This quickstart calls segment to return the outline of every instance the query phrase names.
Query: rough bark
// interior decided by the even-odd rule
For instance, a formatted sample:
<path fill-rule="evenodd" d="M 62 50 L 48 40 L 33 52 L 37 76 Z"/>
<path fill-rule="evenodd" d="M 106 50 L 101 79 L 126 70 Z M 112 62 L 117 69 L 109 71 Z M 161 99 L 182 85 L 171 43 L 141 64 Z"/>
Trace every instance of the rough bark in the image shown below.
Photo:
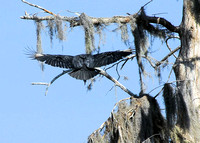
<path fill-rule="evenodd" d="M 177 60 L 174 69 L 177 81 L 177 96 L 176 94 L 177 100 L 177 125 L 185 137 L 185 139 L 180 141 L 185 142 L 185 141 L 194 142 L 200 142 L 200 84 L 200 28 L 200 5 L 198 0 L 184 0 L 183 13 L 183 17 L 182 19 L 180 36 L 181 40 L 181 49 Z"/>

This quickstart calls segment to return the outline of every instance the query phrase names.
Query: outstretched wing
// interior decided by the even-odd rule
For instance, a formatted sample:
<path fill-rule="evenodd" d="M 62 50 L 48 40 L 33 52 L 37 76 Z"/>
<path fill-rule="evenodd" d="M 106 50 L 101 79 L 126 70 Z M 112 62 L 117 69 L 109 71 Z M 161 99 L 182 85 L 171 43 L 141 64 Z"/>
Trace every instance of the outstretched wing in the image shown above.
<path fill-rule="evenodd" d="M 132 53 L 129 49 L 128 51 L 122 51 L 106 52 L 94 55 L 94 63 L 95 67 L 99 67 L 107 65 L 115 62 L 123 58 L 124 57 L 125 57 L 131 54 Z"/>
<path fill-rule="evenodd" d="M 74 67 L 72 63 L 73 57 L 74 56 L 64 55 L 57 55 L 41 54 L 35 54 L 34 57 L 34 59 L 38 59 L 37 60 L 45 63 L 46 64 L 57 67 L 66 68 L 72 68 Z"/>

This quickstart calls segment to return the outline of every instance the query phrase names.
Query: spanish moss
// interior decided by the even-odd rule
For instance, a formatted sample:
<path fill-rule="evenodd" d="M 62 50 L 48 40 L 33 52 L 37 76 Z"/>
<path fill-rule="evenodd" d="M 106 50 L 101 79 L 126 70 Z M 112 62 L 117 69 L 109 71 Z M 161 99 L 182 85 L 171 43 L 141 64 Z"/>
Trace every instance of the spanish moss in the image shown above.
<path fill-rule="evenodd" d="M 94 37 L 94 26 L 91 20 L 89 19 L 91 18 L 84 13 L 82 13 L 79 17 L 82 25 L 84 29 L 85 33 L 85 41 L 86 53 L 88 54 L 93 53 L 91 52 L 95 50 Z"/>

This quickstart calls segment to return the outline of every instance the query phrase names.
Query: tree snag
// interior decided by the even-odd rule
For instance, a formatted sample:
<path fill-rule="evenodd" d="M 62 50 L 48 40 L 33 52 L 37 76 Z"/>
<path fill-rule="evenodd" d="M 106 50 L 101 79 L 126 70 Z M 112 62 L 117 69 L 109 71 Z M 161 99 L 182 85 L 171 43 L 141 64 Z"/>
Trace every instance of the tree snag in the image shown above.
<path fill-rule="evenodd" d="M 181 49 L 178 58 L 175 63 L 174 70 L 176 77 L 177 81 L 182 81 L 177 83 L 177 92 L 176 96 L 177 100 L 177 124 L 185 135 L 186 139 L 192 142 L 200 142 L 200 85 L 200 30 L 200 3 L 196 0 L 184 0 L 182 22 L 180 26 L 181 30 L 180 33 L 181 45 Z"/>

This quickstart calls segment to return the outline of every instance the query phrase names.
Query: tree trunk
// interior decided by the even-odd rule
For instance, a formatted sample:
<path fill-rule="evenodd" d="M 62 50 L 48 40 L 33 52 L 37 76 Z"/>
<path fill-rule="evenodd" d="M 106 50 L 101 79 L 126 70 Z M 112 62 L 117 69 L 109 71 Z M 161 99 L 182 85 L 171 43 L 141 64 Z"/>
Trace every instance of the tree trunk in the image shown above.
<path fill-rule="evenodd" d="M 181 49 L 177 61 L 176 61 L 174 69 L 177 81 L 177 125 L 181 130 L 182 134 L 184 134 L 184 138 L 182 142 L 186 141 L 193 142 L 200 142 L 200 2 L 197 0 L 184 0 L 183 13 L 183 17 L 181 25 L 181 31 L 180 35 L 181 41 Z"/>

